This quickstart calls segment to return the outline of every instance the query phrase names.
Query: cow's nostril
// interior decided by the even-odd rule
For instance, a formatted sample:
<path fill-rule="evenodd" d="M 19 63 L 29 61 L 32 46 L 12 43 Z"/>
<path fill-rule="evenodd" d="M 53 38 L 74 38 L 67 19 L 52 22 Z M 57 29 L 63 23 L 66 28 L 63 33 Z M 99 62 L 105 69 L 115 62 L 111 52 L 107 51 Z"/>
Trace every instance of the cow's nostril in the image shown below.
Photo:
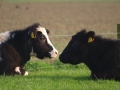
<path fill-rule="evenodd" d="M 58 52 L 55 52 L 55 54 L 58 54 Z"/>

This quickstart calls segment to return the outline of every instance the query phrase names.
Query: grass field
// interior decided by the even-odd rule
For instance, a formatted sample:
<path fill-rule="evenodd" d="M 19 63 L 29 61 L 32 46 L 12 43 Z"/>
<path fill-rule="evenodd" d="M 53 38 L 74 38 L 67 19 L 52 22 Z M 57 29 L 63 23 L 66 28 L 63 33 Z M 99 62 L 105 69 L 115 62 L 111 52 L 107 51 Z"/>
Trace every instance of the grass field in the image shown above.
<path fill-rule="evenodd" d="M 101 80 L 95 81 L 91 80 L 90 76 L 90 72 L 88 68 L 83 64 L 78 65 L 74 66 L 68 64 L 66 65 L 63 64 L 58 61 L 57 61 L 53 63 L 52 64 L 41 61 L 30 61 L 32 62 L 28 62 L 25 68 L 29 71 L 29 76 L 24 77 L 22 76 L 9 76 L 3 77 L 5 76 L 0 76 L 0 90 L 119 90 L 120 88 L 120 83 L 112 80 L 111 81 L 107 80 Z"/>
<path fill-rule="evenodd" d="M 70 0 L 73 2 L 67 2 L 67 0 L 61 1 L 63 0 L 54 0 L 56 1 L 45 0 L 42 2 L 44 0 L 35 0 L 35 2 L 33 2 L 33 0 L 29 0 L 32 2 L 28 2 L 25 0 L 26 2 L 23 2 L 19 0 L 0 0 L 0 32 L 9 31 L 7 30 L 11 31 L 17 29 L 22 29 L 34 23 L 38 22 L 43 26 L 50 30 L 50 38 L 55 47 L 58 49 L 59 53 L 60 54 L 67 44 L 71 38 L 71 35 L 75 34 L 75 33 L 84 28 L 88 30 L 94 30 L 98 36 L 98 34 L 108 38 L 116 39 L 117 33 L 116 34 L 117 28 L 117 24 L 120 24 L 120 4 L 119 0 L 107 0 L 100 2 L 102 0 L 99 0 L 95 2 L 95 0 L 84 0 L 86 1 L 80 0 Z M 27 77 L 19 76 L 9 76 L 3 77 L 5 76 L 0 76 L 0 90 L 53 90 L 119 90 L 120 88 L 120 82 L 105 80 L 101 80 L 95 81 L 91 80 L 90 75 L 90 71 L 84 64 L 76 65 L 78 66 L 68 65 L 70 64 L 65 65 L 59 62 L 58 58 L 57 58 L 53 60 L 47 59 L 44 60 L 46 61 L 31 61 L 26 64 L 25 68 L 29 71 L 29 75 Z M 33 57 L 31 60 L 34 59 Z"/>

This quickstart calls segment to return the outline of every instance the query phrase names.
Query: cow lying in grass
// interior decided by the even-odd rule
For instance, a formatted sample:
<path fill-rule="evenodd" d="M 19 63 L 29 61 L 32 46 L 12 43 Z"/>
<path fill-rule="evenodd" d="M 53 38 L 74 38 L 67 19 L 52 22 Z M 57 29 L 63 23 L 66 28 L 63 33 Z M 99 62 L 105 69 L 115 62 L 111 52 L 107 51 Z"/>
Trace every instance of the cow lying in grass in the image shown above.
<path fill-rule="evenodd" d="M 0 35 L 0 75 L 4 75 L 2 74 L 9 75 L 14 75 L 19 74 L 24 75 L 28 75 L 28 71 L 24 70 L 23 68 L 26 63 L 26 62 L 30 60 L 30 56 L 33 55 L 34 55 L 40 59 L 43 59 L 45 57 L 53 58 L 57 56 L 58 54 L 58 52 L 54 47 L 50 41 L 48 35 L 49 31 L 43 27 L 38 23 L 36 23 L 22 30 L 16 30 L 11 32 L 7 31 L 8 32 L 2 33 Z"/>
<path fill-rule="evenodd" d="M 91 71 L 91 75 L 92 79 L 111 79 L 120 80 L 120 40 L 113 40 L 105 38 L 103 38 L 100 36 L 96 36 L 94 31 L 85 32 L 87 31 L 85 30 L 79 31 L 76 35 L 72 36 L 72 38 L 65 49 L 64 50 L 59 57 L 60 61 L 64 63 L 77 64 L 81 63 L 82 62 L 86 64 L 88 66 Z"/>

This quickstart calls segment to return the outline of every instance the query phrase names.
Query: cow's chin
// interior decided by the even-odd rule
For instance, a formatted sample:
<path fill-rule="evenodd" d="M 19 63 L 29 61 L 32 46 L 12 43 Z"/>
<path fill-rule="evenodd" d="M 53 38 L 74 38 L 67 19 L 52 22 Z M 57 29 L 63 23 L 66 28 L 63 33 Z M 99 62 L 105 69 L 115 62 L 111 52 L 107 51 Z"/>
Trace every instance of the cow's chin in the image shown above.
<path fill-rule="evenodd" d="M 70 59 L 68 62 L 64 62 L 62 63 L 69 64 L 76 65 L 80 63 L 76 62 L 74 62 L 72 61 L 71 63 Z"/>
<path fill-rule="evenodd" d="M 37 58 L 41 59 L 45 59 L 44 58 L 43 56 L 37 56 Z"/>
<path fill-rule="evenodd" d="M 50 54 L 48 53 L 46 53 L 42 55 L 38 55 L 37 53 L 37 58 L 42 59 L 48 58 L 52 58 Z"/>
<path fill-rule="evenodd" d="M 66 61 L 60 61 L 65 64 L 69 64 L 76 65 L 80 63 L 76 62 L 72 62 L 70 60 Z"/>
<path fill-rule="evenodd" d="M 80 63 L 80 61 L 79 63 L 77 58 L 73 58 L 71 59 L 70 57 L 69 63 L 73 65 L 76 65 Z"/>
<path fill-rule="evenodd" d="M 66 54 L 66 56 L 62 54 L 59 56 L 60 61 L 65 64 L 69 64 L 67 63 L 74 65 L 79 64 L 78 59 L 79 58 L 68 56 Z"/>

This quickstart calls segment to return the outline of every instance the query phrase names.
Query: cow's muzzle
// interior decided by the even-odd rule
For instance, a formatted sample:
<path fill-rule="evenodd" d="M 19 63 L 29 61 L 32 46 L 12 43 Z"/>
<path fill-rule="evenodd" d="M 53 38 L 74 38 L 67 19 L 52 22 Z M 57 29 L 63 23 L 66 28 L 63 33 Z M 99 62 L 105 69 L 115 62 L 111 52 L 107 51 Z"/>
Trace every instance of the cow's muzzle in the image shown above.
<path fill-rule="evenodd" d="M 50 53 L 50 57 L 53 58 L 57 57 L 58 53 L 59 52 L 55 49 L 54 49 L 50 52 L 48 53 Z"/>

